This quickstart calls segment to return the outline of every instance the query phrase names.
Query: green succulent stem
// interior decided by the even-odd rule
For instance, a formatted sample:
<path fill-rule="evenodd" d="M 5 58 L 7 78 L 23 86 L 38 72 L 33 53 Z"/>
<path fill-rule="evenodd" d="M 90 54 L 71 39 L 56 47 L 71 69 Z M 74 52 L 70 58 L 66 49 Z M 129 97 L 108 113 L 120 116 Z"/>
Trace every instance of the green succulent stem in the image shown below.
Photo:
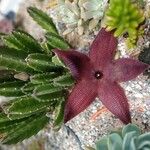
<path fill-rule="evenodd" d="M 68 92 L 67 91 L 69 86 L 73 85 L 74 81 L 68 71 L 52 51 L 53 48 L 66 50 L 71 47 L 59 34 L 53 21 L 48 15 L 41 10 L 34 7 L 29 7 L 28 11 L 30 15 L 42 28 L 46 30 L 45 40 L 44 44 L 38 41 L 27 32 L 18 30 L 9 35 L 1 35 L 5 46 L 0 47 L 0 95 L 9 98 L 7 102 L 3 104 L 0 113 L 0 134 L 2 135 L 1 139 L 2 143 L 7 144 L 14 144 L 22 141 L 36 134 L 47 125 L 50 120 L 54 123 L 54 128 L 60 129 L 63 122 L 63 116 L 65 100 Z M 53 114 L 49 117 L 47 117 L 46 113 Z M 55 114 L 55 117 L 52 115 Z"/>
<path fill-rule="evenodd" d="M 145 19 L 144 15 L 142 11 L 136 4 L 132 3 L 132 1 L 130 0 L 123 0 L 125 1 L 119 0 L 110 0 L 110 4 L 108 10 L 106 11 L 105 20 L 105 25 L 107 29 L 107 30 L 112 31 L 110 30 L 115 30 L 114 35 L 115 36 L 117 37 L 122 35 L 126 33 L 128 33 L 128 37 L 126 41 L 128 46 L 128 47 L 132 47 L 135 45 L 139 35 L 142 33 L 143 29 L 141 29 L 139 28 L 141 24 Z"/>

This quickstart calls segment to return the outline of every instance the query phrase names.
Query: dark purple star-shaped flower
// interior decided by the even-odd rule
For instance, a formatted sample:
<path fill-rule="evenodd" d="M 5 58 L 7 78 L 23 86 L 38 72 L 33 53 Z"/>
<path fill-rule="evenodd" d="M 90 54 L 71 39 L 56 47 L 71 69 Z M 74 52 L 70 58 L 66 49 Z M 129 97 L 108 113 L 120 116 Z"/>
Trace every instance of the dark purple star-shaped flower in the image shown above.
<path fill-rule="evenodd" d="M 122 122 L 126 124 L 132 121 L 130 115 L 128 102 L 123 89 L 118 83 L 130 80 L 134 78 L 144 71 L 148 66 L 148 65 L 133 59 L 127 58 L 122 58 L 117 60 L 113 60 L 114 53 L 117 46 L 117 39 L 114 37 L 112 32 L 108 32 L 103 28 L 102 28 L 95 39 L 90 48 L 89 56 L 73 50 L 68 51 L 54 50 L 58 57 L 63 60 L 66 65 L 70 68 L 72 74 L 77 82 L 69 96 L 65 108 L 65 112 L 64 121 L 65 123 L 74 117 L 85 109 L 94 101 L 95 97 L 99 97 L 99 98 L 108 110 L 118 117 Z"/>

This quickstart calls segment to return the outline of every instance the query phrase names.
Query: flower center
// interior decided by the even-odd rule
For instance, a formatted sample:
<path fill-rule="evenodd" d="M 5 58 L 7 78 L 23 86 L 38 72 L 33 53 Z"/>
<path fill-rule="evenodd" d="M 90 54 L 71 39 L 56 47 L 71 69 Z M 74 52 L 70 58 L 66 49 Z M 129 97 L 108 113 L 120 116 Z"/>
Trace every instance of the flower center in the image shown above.
<path fill-rule="evenodd" d="M 96 71 L 94 77 L 95 75 L 95 78 L 99 80 L 100 79 L 103 77 L 103 73 L 100 71 Z"/>

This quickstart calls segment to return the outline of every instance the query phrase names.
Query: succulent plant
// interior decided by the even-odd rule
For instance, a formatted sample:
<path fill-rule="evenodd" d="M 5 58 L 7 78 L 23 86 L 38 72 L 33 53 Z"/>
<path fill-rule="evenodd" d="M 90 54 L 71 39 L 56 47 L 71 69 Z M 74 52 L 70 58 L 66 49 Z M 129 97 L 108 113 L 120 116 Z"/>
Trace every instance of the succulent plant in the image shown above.
<path fill-rule="evenodd" d="M 150 142 L 149 144 L 150 138 L 150 132 L 142 134 L 138 126 L 137 126 L 133 124 L 129 124 L 125 126 L 124 125 L 123 129 L 120 129 L 116 131 L 112 131 L 109 135 L 102 137 L 98 142 L 97 140 L 96 146 L 96 150 L 149 150 L 150 148 Z"/>
<path fill-rule="evenodd" d="M 84 30 L 84 28 L 88 26 L 88 29 L 91 30 L 96 27 L 96 26 L 102 18 L 104 14 L 104 12 L 107 2 L 107 0 L 96 0 L 92 1 L 88 0 L 75 0 L 71 2 L 72 1 L 66 0 L 58 0 L 58 3 L 54 10 L 56 10 L 55 11 L 57 15 L 57 20 L 62 22 L 66 25 L 67 29 L 64 33 L 65 34 L 66 34 L 72 31 L 76 28 L 77 29 L 79 34 L 83 34 Z"/>
<path fill-rule="evenodd" d="M 29 7 L 28 10 L 29 13 L 36 22 L 47 32 L 45 36 L 46 39 L 44 43 L 40 43 L 34 38 L 29 34 L 23 31 L 18 30 L 9 35 L 3 35 L 2 38 L 5 46 L 0 47 L 0 64 L 1 68 L 0 73 L 0 95 L 8 97 L 10 100 L 1 104 L 0 117 L 0 131 L 2 143 L 7 144 L 13 144 L 21 141 L 34 135 L 47 125 L 50 120 L 54 123 L 54 127 L 58 129 L 63 121 L 63 110 L 65 99 L 68 89 L 74 82 L 73 78 L 68 71 L 58 59 L 51 51 L 52 48 L 60 48 L 64 50 L 68 49 L 70 46 L 63 38 L 59 36 L 56 28 L 51 18 L 43 12 L 37 8 Z M 47 114 L 52 114 L 48 118 Z"/>
<path fill-rule="evenodd" d="M 110 5 L 107 11 L 106 12 L 105 20 L 105 24 L 107 28 L 108 31 L 116 29 L 115 30 L 114 35 L 117 37 L 126 33 L 128 33 L 127 44 L 129 47 L 133 47 L 134 44 L 135 46 L 138 37 L 141 33 L 142 35 L 143 30 L 139 28 L 141 23 L 145 20 L 142 10 L 140 10 L 137 6 L 137 5 L 132 3 L 131 0 L 123 0 L 125 1 L 119 0 L 110 0 Z"/>
<path fill-rule="evenodd" d="M 108 135 L 101 138 L 96 143 L 95 148 L 91 147 L 88 147 L 89 150 L 108 150 L 149 150 L 150 148 L 150 142 L 149 144 L 150 138 L 150 132 L 145 133 L 141 133 L 141 131 L 138 126 L 137 126 L 133 124 L 129 124 L 120 129 L 113 131 Z"/>
<path fill-rule="evenodd" d="M 108 0 L 92 0 L 94 1 L 86 0 L 79 0 L 79 3 L 78 4 L 80 8 L 81 12 L 81 16 L 82 20 L 86 21 L 89 20 L 90 20 L 89 25 L 89 29 L 92 29 L 96 27 L 96 26 L 102 18 L 104 14 L 105 9 L 107 5 Z"/>

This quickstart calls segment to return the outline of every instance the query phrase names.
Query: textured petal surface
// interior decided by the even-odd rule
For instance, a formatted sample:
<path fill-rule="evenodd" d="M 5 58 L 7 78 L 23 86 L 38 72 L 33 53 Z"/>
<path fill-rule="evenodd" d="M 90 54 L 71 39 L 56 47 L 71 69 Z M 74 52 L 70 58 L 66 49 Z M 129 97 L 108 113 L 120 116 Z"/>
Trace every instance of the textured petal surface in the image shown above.
<path fill-rule="evenodd" d="M 80 80 L 82 81 L 78 81 L 80 82 L 76 84 L 71 93 L 66 104 L 65 108 L 65 112 L 64 121 L 65 123 L 77 115 L 84 110 L 94 101 L 96 96 L 97 96 L 97 91 L 96 93 L 97 89 L 96 84 L 91 82 L 87 80 L 88 81 L 84 80 Z"/>
<path fill-rule="evenodd" d="M 75 78 L 76 79 L 88 78 L 91 77 L 90 75 L 92 68 L 92 63 L 91 65 L 89 57 L 84 54 L 81 53 L 73 50 L 67 51 L 55 50 L 53 51 L 57 54 L 60 59 L 64 61 L 64 62 L 69 68 L 72 74 Z"/>
<path fill-rule="evenodd" d="M 109 82 L 103 81 L 99 86 L 98 91 L 98 95 L 100 99 L 107 109 L 111 112 L 117 117 L 125 124 L 127 124 L 131 122 L 130 112 L 129 111 L 129 107 L 126 96 L 125 97 L 124 90 L 115 82 Z"/>
<path fill-rule="evenodd" d="M 148 65 L 137 60 L 135 60 L 127 58 L 123 58 L 115 61 L 113 66 L 112 69 L 112 79 L 113 77 L 115 81 L 121 82 L 128 81 L 133 79 L 143 72 L 147 67 L 148 69 Z"/>
<path fill-rule="evenodd" d="M 103 28 L 102 28 L 91 45 L 89 54 L 90 58 L 94 64 L 94 65 L 96 68 L 97 69 L 103 70 L 103 69 L 107 64 L 108 63 L 113 59 L 114 53 L 116 49 L 117 45 L 117 38 L 114 37 L 112 32 L 108 32 Z"/>

